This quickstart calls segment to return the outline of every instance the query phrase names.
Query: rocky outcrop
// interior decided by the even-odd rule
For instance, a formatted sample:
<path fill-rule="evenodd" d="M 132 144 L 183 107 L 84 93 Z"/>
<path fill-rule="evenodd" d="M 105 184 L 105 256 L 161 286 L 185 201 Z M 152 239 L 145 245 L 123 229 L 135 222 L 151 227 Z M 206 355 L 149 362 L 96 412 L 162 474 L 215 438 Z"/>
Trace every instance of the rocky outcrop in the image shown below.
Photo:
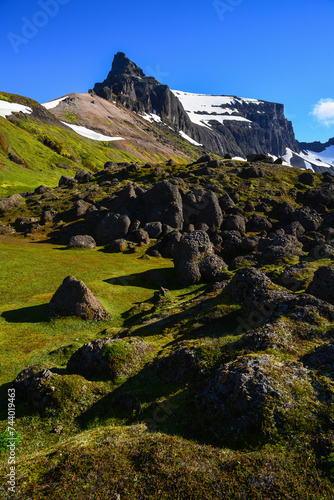
<path fill-rule="evenodd" d="M 93 320 L 98 321 L 110 318 L 110 314 L 105 309 L 95 296 L 87 287 L 83 282 L 71 276 L 67 276 L 64 280 L 62 284 L 58 289 L 52 298 L 49 305 L 48 310 L 49 317 L 78 316 L 86 320 Z"/>
<path fill-rule="evenodd" d="M 85 344 L 72 355 L 67 365 L 67 372 L 71 374 L 78 374 L 94 378 L 109 378 L 114 379 L 119 376 L 128 372 L 134 364 L 141 360 L 147 353 L 153 349 L 144 341 L 139 338 L 134 337 L 127 339 L 116 339 L 106 338 L 93 341 Z"/>
<path fill-rule="evenodd" d="M 295 392 L 298 387 L 303 386 L 305 391 L 314 397 L 314 392 L 308 376 L 307 370 L 299 363 L 292 364 L 285 364 L 279 363 L 267 355 L 251 356 L 242 357 L 219 368 L 195 399 L 196 405 L 199 410 L 209 414 L 214 414 L 221 425 L 225 425 L 235 431 L 250 430 L 265 434 L 280 422 L 282 427 L 283 422 L 278 419 L 285 409 L 295 410 L 303 405 L 303 395 L 297 396 Z M 288 412 L 283 416 L 288 419 Z"/>
<path fill-rule="evenodd" d="M 230 104 L 224 105 L 224 110 L 230 108 L 232 113 L 237 112 L 245 121 L 234 120 L 216 121 L 213 113 L 209 126 L 202 126 L 192 122 L 182 104 L 175 93 L 173 93 L 167 85 L 163 85 L 154 78 L 146 76 L 142 70 L 123 53 L 119 52 L 115 56 L 110 73 L 102 83 L 95 83 L 94 92 L 99 96 L 111 101 L 115 101 L 115 96 L 120 103 L 132 111 L 141 114 L 156 114 L 174 127 L 176 131 L 183 131 L 197 142 L 214 152 L 221 155 L 228 153 L 245 157 L 250 154 L 257 153 L 265 154 L 270 153 L 280 157 L 286 153 L 286 147 L 299 153 L 299 147 L 294 135 L 292 124 L 284 117 L 284 108 L 282 104 L 260 101 L 244 100 L 236 98 Z"/>
<path fill-rule="evenodd" d="M 180 280 L 183 285 L 190 285 L 200 281 L 202 279 L 207 282 L 213 281 L 217 281 L 222 278 L 222 273 L 227 267 L 223 259 L 213 253 L 213 246 L 207 233 L 203 231 L 195 231 L 190 234 L 186 234 L 181 237 L 175 248 L 174 255 L 174 264 Z"/>

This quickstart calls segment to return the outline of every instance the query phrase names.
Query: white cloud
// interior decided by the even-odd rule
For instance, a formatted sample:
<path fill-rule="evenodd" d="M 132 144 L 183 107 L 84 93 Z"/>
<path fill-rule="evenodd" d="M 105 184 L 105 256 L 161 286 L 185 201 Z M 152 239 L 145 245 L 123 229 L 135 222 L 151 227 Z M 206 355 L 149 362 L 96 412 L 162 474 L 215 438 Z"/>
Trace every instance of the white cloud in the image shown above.
<path fill-rule="evenodd" d="M 310 113 L 322 124 L 328 126 L 334 125 L 334 99 L 327 98 L 329 99 L 322 99 L 315 105 L 313 111 Z"/>

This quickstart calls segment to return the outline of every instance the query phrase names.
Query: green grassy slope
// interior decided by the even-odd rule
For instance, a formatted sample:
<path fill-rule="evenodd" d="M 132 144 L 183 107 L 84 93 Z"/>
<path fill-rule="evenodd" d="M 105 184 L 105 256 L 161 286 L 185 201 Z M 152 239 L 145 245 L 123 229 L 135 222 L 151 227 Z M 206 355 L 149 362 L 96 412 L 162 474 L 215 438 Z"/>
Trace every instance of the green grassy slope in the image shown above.
<path fill-rule="evenodd" d="M 15 193 L 28 191 L 42 184 L 50 186 L 57 184 L 61 175 L 74 175 L 79 168 L 83 168 L 92 172 L 100 170 L 107 161 L 122 162 L 135 162 L 144 155 L 134 145 L 128 144 L 125 151 L 122 144 L 115 142 L 98 142 L 83 137 L 61 125 L 60 121 L 38 103 L 28 98 L 1 92 L 0 100 L 18 103 L 29 107 L 33 110 L 32 114 L 11 115 L 10 119 L 0 118 L 0 197 L 5 197 Z M 180 160 L 180 151 L 192 158 L 198 157 L 198 150 L 168 129 L 164 131 L 152 125 L 152 132 L 161 142 L 166 141 L 175 147 L 175 153 L 172 160 Z M 159 162 L 169 159 L 163 153 L 159 154 L 147 151 L 145 155 L 146 161 Z M 21 165 L 11 159 L 11 154 L 23 161 Z"/>
<path fill-rule="evenodd" d="M 248 355 L 268 357 L 289 372 L 289 367 L 300 366 L 302 358 L 333 338 L 333 325 L 321 315 L 311 324 L 303 317 L 292 319 L 283 312 L 272 325 L 274 338 L 280 340 L 285 330 L 290 333 L 289 341 L 277 345 L 249 347 L 239 326 L 241 305 L 223 298 L 221 288 L 202 283 L 182 288 L 170 259 L 157 258 L 141 259 L 146 248 L 138 246 L 136 253 L 110 253 L 101 248 L 87 251 L 68 249 L 45 240 L 51 225 L 36 230 L 32 240 L 19 235 L 0 237 L 0 433 L 7 428 L 7 387 L 20 371 L 33 364 L 52 369 L 58 375 L 49 382 L 52 392 L 51 403 L 45 408 L 35 408 L 26 401 L 17 400 L 17 430 L 24 439 L 17 450 L 17 500 L 64 499 L 110 500 L 116 492 L 125 500 L 153 499 L 210 500 L 263 500 L 332 500 L 334 493 L 334 388 L 332 379 L 314 370 L 308 370 L 309 385 L 300 383 L 287 390 L 284 377 L 272 370 L 271 376 L 286 392 L 281 418 L 274 421 L 269 404 L 260 429 L 250 432 L 228 428 L 216 414 L 201 412 L 195 404 L 197 395 L 218 367 Z M 244 163 L 224 161 L 208 174 L 201 164 L 175 166 L 166 168 L 171 177 L 178 178 L 185 193 L 188 188 L 212 189 L 218 195 L 238 193 L 237 207 L 243 214 L 246 201 L 258 202 L 260 197 L 278 203 L 289 201 L 297 208 L 309 187 L 298 182 L 300 170 L 261 164 L 263 177 L 243 179 Z M 118 336 L 139 336 L 153 348 L 131 371 L 113 380 L 66 374 L 66 365 L 72 353 L 89 340 Z M 67 275 L 82 279 L 112 315 L 111 319 L 98 323 L 72 318 L 48 320 L 46 309 L 53 294 Z M 39 216 L 44 204 L 66 212 L 76 200 L 92 194 L 90 184 L 54 189 L 55 199 L 43 200 L 42 195 L 32 195 L 26 204 L 7 213 L 2 219 L 5 224 L 20 216 Z M 179 368 L 177 361 L 165 369 L 172 379 L 164 379 L 152 365 L 184 343 L 191 350 L 203 371 L 198 378 L 186 373 L 181 382 L 172 378 Z M 274 262 L 259 262 L 257 266 L 274 281 L 285 268 L 300 261 L 305 263 L 305 285 L 296 295 L 304 292 L 316 268 L 334 263 L 331 259 L 312 260 L 306 251 L 300 256 L 285 257 Z M 119 182 L 93 191 L 97 202 L 120 191 L 130 181 L 149 187 L 158 181 L 153 166 L 132 171 L 125 180 L 115 171 Z M 168 280 L 169 293 L 162 303 L 154 304 L 153 295 L 158 287 L 151 284 L 144 273 L 154 269 Z M 1 474 L 6 475 L 8 454 L 0 440 Z M 134 407 L 124 408 L 119 402 L 130 394 L 135 402 Z M 99 173 L 92 183 L 100 184 L 109 173 Z M 316 174 L 315 186 L 321 185 L 322 175 Z M 8 498 L 7 494 L 0 484 L 0 498 Z M 268 215 L 272 223 L 276 223 L 275 212 Z M 301 404 L 295 410 L 294 403 L 300 400 Z M 235 269 L 227 273 L 231 278 Z"/>

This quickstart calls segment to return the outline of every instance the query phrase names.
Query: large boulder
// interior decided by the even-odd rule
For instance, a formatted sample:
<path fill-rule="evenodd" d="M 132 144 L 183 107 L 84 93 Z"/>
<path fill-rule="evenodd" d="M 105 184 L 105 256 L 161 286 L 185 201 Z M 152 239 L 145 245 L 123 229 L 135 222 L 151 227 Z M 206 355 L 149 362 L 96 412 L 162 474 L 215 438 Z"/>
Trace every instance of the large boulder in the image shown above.
<path fill-rule="evenodd" d="M 95 296 L 87 287 L 83 282 L 71 276 L 67 276 L 64 280 L 62 284 L 51 299 L 48 309 L 49 318 L 56 317 L 78 316 L 86 320 L 93 320 L 98 321 L 107 319 L 111 317 L 109 313 L 104 308 Z"/>
<path fill-rule="evenodd" d="M 240 254 L 243 239 L 238 231 L 230 230 L 232 231 L 224 231 L 221 233 L 223 249 L 223 256 L 228 259 Z"/>
<path fill-rule="evenodd" d="M 68 246 L 68 248 L 90 249 L 95 249 L 96 247 L 96 243 L 93 237 L 89 235 L 76 235 L 71 237 Z"/>
<path fill-rule="evenodd" d="M 293 255 L 297 256 L 302 254 L 302 245 L 297 239 L 297 238 L 291 235 L 281 234 L 274 234 L 267 238 L 263 238 L 259 243 L 258 250 L 262 253 L 262 257 L 267 260 L 272 260 Z"/>
<path fill-rule="evenodd" d="M 6 198 L 0 198 L 0 213 L 4 213 L 14 208 L 18 207 L 24 202 L 24 198 L 19 194 L 14 194 Z"/>
<path fill-rule="evenodd" d="M 192 224 L 197 226 L 200 224 L 206 224 L 211 231 L 217 231 L 220 227 L 223 221 L 223 215 L 217 196 L 211 191 L 200 190 L 196 189 L 183 196 L 183 206 L 184 220 L 186 225 Z"/>
<path fill-rule="evenodd" d="M 12 385 L 21 401 L 25 400 L 29 405 L 36 409 L 43 409 L 51 399 L 53 392 L 52 386 L 48 383 L 55 377 L 60 376 L 47 369 L 42 369 L 38 365 L 34 365 L 27 368 L 21 372 L 19 374 L 12 383 Z"/>
<path fill-rule="evenodd" d="M 239 215 L 230 215 L 226 218 L 225 223 L 225 225 L 227 230 L 234 230 L 238 231 L 241 235 L 244 235 L 246 231 L 246 220 L 243 216 Z"/>
<path fill-rule="evenodd" d="M 298 421 L 290 418 L 290 412 L 298 411 L 298 407 L 311 417 L 313 410 L 305 410 L 305 392 L 311 398 L 317 399 L 306 369 L 299 363 L 281 363 L 266 355 L 247 355 L 220 367 L 196 396 L 195 402 L 198 410 L 215 417 L 214 422 L 233 432 L 236 437 L 243 431 L 252 431 L 261 435 L 267 435 L 272 432 L 284 430 L 284 423 L 298 427 Z M 296 391 L 302 386 L 304 391 Z"/>
<path fill-rule="evenodd" d="M 202 279 L 206 281 L 215 281 L 219 279 L 221 271 L 227 267 L 224 261 L 213 253 L 213 246 L 207 233 L 203 231 L 195 231 L 190 234 L 186 234 L 182 236 L 174 252 L 174 264 L 179 276 L 181 283 L 185 285 L 190 285 L 200 281 Z"/>
<path fill-rule="evenodd" d="M 334 303 L 334 267 L 328 266 L 321 266 L 314 274 L 313 279 L 308 288 L 308 293 L 309 293 L 325 301 L 332 303 Z"/>
<path fill-rule="evenodd" d="M 309 294 L 295 295 L 277 286 L 261 271 L 254 268 L 245 268 L 238 271 L 222 292 L 223 296 L 233 300 L 242 304 L 242 315 L 239 327 L 240 331 L 252 329 L 266 322 L 284 315 L 288 316 L 296 320 L 303 318 L 303 320 L 312 324 L 318 324 L 320 315 L 332 322 L 334 318 L 334 307 L 324 301 Z"/>
<path fill-rule="evenodd" d="M 156 239 L 157 238 L 161 235 L 163 230 L 163 226 L 161 222 L 150 222 L 145 225 L 145 229 L 147 232 L 150 238 Z"/>
<path fill-rule="evenodd" d="M 107 378 L 114 379 L 121 375 L 127 374 L 148 352 L 152 351 L 152 347 L 140 338 L 134 337 L 126 339 L 115 339 L 107 338 L 95 340 L 84 345 L 73 354 L 67 364 L 67 373 L 73 374 L 77 374 L 93 378 Z"/>
<path fill-rule="evenodd" d="M 292 220 L 300 223 L 304 227 L 306 231 L 316 231 L 321 225 L 323 221 L 322 217 L 314 210 L 308 207 L 302 207 L 295 210 L 292 216 Z"/>
<path fill-rule="evenodd" d="M 254 214 L 248 221 L 246 226 L 247 230 L 247 232 L 252 232 L 269 231 L 272 229 L 272 225 L 268 219 L 264 217 Z"/>
<path fill-rule="evenodd" d="M 130 218 L 126 215 L 121 215 L 123 214 L 109 212 L 101 221 L 98 225 L 96 232 L 96 241 L 98 245 L 105 245 L 109 244 L 113 242 L 113 240 L 125 237 L 128 233 L 131 223 Z"/>
<path fill-rule="evenodd" d="M 162 224 L 166 224 L 176 229 L 182 229 L 184 220 L 183 215 L 182 198 L 178 188 L 174 185 L 166 181 L 158 182 L 158 183 L 145 193 L 144 193 L 143 198 L 147 222 L 161 222 Z"/>

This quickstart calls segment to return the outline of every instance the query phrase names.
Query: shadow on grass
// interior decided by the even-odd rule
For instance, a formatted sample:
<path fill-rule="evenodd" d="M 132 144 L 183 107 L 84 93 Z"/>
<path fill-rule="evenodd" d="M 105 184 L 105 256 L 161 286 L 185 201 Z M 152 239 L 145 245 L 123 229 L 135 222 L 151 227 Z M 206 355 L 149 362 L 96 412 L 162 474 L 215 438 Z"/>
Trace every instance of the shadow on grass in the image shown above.
<path fill-rule="evenodd" d="M 150 289 L 155 290 L 159 289 L 161 286 L 173 290 L 179 290 L 185 287 L 179 283 L 177 274 L 175 270 L 171 268 L 156 268 L 158 269 L 153 269 L 140 273 L 135 273 L 127 275 L 119 276 L 105 280 L 106 283 L 121 286 L 130 286 Z"/>
<path fill-rule="evenodd" d="M 48 322 L 49 318 L 47 312 L 47 308 L 48 304 L 41 304 L 41 305 L 22 308 L 3 312 L 1 316 L 9 323 L 31 323 Z"/>

